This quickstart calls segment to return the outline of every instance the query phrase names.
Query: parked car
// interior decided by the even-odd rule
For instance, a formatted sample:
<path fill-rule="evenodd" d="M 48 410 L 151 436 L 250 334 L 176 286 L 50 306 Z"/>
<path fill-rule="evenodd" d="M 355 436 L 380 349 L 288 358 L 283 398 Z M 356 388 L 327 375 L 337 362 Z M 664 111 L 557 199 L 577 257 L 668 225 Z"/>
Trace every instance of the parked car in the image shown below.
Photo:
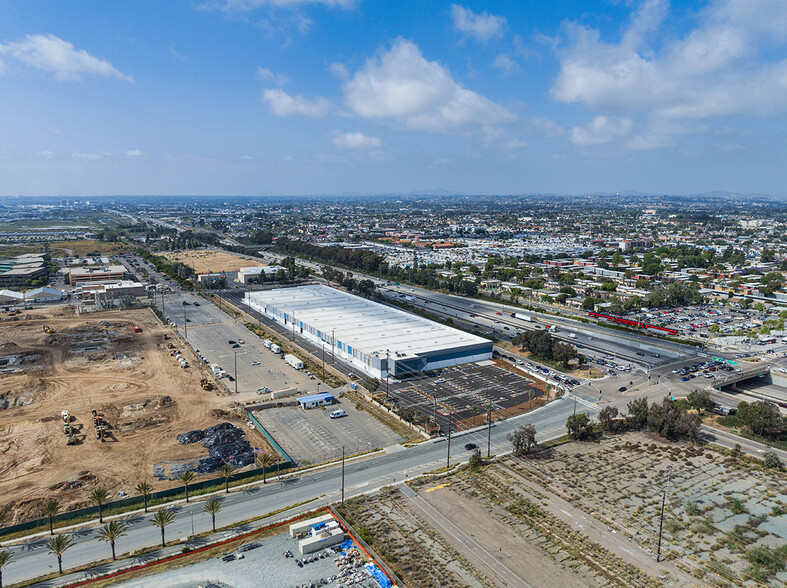
<path fill-rule="evenodd" d="M 463 447 L 467 450 L 473 450 L 477 448 L 477 445 L 474 443 L 468 443 Z"/>

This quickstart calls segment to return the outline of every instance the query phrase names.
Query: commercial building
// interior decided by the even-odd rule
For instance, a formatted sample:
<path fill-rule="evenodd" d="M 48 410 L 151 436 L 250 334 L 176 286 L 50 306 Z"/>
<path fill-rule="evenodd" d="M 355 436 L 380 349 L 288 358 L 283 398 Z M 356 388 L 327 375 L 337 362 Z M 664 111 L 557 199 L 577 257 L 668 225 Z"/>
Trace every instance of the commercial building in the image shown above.
<path fill-rule="evenodd" d="M 123 280 L 127 275 L 127 271 L 125 267 L 121 265 L 111 265 L 107 266 L 98 266 L 76 267 L 70 269 L 69 274 L 69 280 L 70 284 L 75 284 L 85 282 L 110 281 L 116 281 Z"/>
<path fill-rule="evenodd" d="M 319 406 L 324 406 L 332 404 L 335 402 L 335 397 L 330 392 L 315 394 L 296 398 L 300 408 L 305 409 L 315 408 Z"/>
<path fill-rule="evenodd" d="M 246 293 L 246 303 L 257 311 L 318 345 L 324 345 L 326 355 L 333 353 L 365 374 L 382 379 L 388 376 L 399 378 L 410 376 L 426 371 L 492 358 L 493 343 L 489 340 L 374 302 L 322 285 L 312 285 Z"/>
<path fill-rule="evenodd" d="M 17 304 L 40 303 L 60 301 L 63 297 L 63 292 L 57 289 L 48 287 L 41 287 L 26 292 L 22 292 L 9 290 L 0 290 L 0 304 Z"/>
<path fill-rule="evenodd" d="M 14 287 L 23 286 L 27 284 L 32 280 L 45 276 L 47 272 L 45 257 L 33 254 L 26 254 L 0 260 L 0 286 L 7 286 Z"/>
<path fill-rule="evenodd" d="M 115 281 L 107 281 L 85 282 L 79 283 L 73 292 L 84 299 L 99 296 L 111 299 L 120 298 L 124 296 L 140 297 L 148 295 L 147 289 L 145 285 L 139 282 L 124 280 L 119 280 Z"/>
<path fill-rule="evenodd" d="M 271 265 L 269 266 L 262 266 L 241 268 L 238 273 L 238 281 L 244 284 L 260 283 L 266 278 L 276 277 L 280 270 L 287 274 L 287 269 L 281 266 L 275 265 Z"/>

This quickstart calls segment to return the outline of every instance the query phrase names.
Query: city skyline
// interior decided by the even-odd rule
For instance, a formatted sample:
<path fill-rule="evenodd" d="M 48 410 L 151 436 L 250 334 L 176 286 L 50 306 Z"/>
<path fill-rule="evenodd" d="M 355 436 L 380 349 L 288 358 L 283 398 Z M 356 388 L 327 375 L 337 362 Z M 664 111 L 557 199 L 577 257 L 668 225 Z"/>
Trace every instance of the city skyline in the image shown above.
<path fill-rule="evenodd" d="M 198 194 L 279 195 L 450 192 L 472 194 L 639 192 L 682 194 L 721 191 L 783 195 L 787 98 L 787 14 L 778 0 L 691 2 L 552 2 L 547 13 L 539 2 L 377 3 L 359 0 L 229 0 L 222 2 L 137 3 L 133 6 L 101 3 L 9 2 L 0 7 L 0 103 L 4 104 L 0 195 Z"/>

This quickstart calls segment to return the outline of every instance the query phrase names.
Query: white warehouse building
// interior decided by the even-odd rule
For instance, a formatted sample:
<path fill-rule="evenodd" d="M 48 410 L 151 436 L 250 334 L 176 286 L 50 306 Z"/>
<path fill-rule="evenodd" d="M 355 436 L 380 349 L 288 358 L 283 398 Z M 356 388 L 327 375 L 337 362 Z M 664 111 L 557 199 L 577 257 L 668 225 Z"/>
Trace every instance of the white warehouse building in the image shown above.
<path fill-rule="evenodd" d="M 326 355 L 332 352 L 339 358 L 352 365 L 365 374 L 382 379 L 388 376 L 400 378 L 428 371 L 492 358 L 493 343 L 489 340 L 347 293 L 322 285 L 311 285 L 245 293 L 245 301 L 250 307 L 318 345 L 324 345 Z"/>

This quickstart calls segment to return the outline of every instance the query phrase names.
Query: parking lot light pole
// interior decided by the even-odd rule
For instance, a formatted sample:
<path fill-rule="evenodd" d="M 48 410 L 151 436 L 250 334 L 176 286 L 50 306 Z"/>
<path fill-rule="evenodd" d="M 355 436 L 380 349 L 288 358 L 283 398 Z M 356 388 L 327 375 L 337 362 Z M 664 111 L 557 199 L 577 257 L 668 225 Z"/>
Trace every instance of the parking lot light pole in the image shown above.
<path fill-rule="evenodd" d="M 487 457 L 490 458 L 491 456 L 491 435 L 492 413 L 492 404 L 490 400 L 488 407 L 488 412 L 487 416 L 488 424 L 488 453 Z"/>
<path fill-rule="evenodd" d="M 451 438 L 452 414 L 449 410 L 448 416 L 449 416 L 448 427 L 448 431 L 447 454 L 447 463 L 446 468 L 450 467 L 450 460 Z"/>
<path fill-rule="evenodd" d="M 344 506 L 345 488 L 345 448 L 346 447 L 342 446 L 342 472 L 341 495 L 341 505 Z"/>
<path fill-rule="evenodd" d="M 186 338 L 188 337 L 187 330 L 186 313 L 186 309 L 184 305 L 183 308 L 182 306 L 183 310 L 184 330 L 184 338 L 188 339 Z"/>
<path fill-rule="evenodd" d="M 238 387 L 237 366 L 237 352 L 234 352 L 234 374 L 235 394 L 238 394 Z"/>

